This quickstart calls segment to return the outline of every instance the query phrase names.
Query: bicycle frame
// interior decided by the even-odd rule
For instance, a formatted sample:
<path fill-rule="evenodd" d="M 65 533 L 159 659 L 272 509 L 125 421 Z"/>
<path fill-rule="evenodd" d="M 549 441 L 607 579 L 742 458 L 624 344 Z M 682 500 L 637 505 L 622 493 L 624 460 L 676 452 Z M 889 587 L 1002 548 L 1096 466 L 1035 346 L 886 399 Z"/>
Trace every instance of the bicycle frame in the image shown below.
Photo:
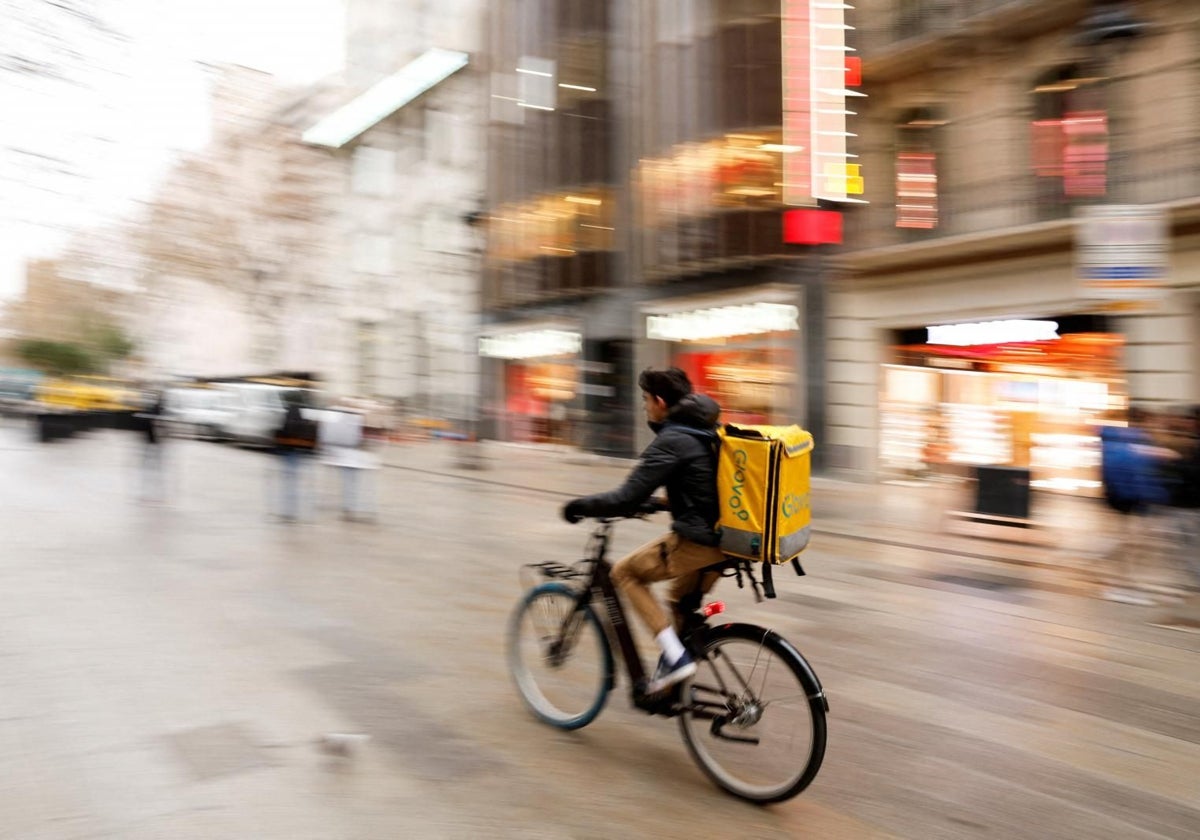
<path fill-rule="evenodd" d="M 635 706 L 653 714 L 673 716 L 683 711 L 676 691 L 651 695 L 646 694 L 647 678 L 646 670 L 637 649 L 622 600 L 611 577 L 612 564 L 608 560 L 608 550 L 614 518 L 602 518 L 590 539 L 590 551 L 583 561 L 591 565 L 590 571 L 584 572 L 552 562 L 529 564 L 547 577 L 570 580 L 586 579 L 576 596 L 576 607 L 564 618 L 558 640 L 552 645 L 549 653 L 552 658 L 565 657 L 570 651 L 564 647 L 573 639 L 584 608 L 595 602 L 604 604 L 603 614 L 599 616 L 611 646 L 619 651 L 631 683 L 631 700 Z M 708 626 L 700 612 L 690 612 L 684 615 L 685 624 L 682 635 L 686 645 L 696 632 Z"/>
<path fill-rule="evenodd" d="M 604 624 L 616 643 L 629 675 L 634 702 L 640 705 L 639 700 L 643 697 L 646 680 L 645 669 L 635 645 L 624 607 L 611 576 L 612 565 L 607 556 L 613 520 L 601 520 L 600 526 L 592 535 L 592 556 L 587 559 L 593 564 L 588 586 L 581 590 L 577 602 L 578 609 L 568 618 L 568 622 L 579 619 L 575 617 L 581 614 L 580 609 L 595 600 L 604 603 Z M 564 635 L 573 628 L 564 625 Z"/>
<path fill-rule="evenodd" d="M 602 518 L 590 536 L 584 559 L 570 565 L 549 561 L 524 565 L 552 583 L 535 584 L 519 606 L 510 625 L 509 648 L 510 665 L 525 703 L 543 722 L 574 731 L 594 721 L 618 680 L 613 655 L 624 658 L 633 706 L 653 715 L 679 717 L 684 740 L 693 758 L 718 786 L 739 797 L 757 803 L 781 802 L 801 792 L 814 778 L 824 755 L 829 704 L 811 666 L 795 648 L 772 630 L 751 624 L 732 622 L 710 624 L 708 619 L 724 610 L 719 601 L 701 608 L 704 586 L 680 599 L 681 640 L 704 669 L 704 675 L 679 682 L 670 689 L 648 695 L 646 669 L 637 648 L 624 603 L 614 581 L 608 555 L 615 518 Z M 531 674 L 521 641 L 527 612 L 544 598 L 557 617 L 549 626 L 533 624 L 539 651 L 551 670 L 568 662 L 579 638 L 595 641 L 599 631 L 601 661 L 589 706 L 576 714 L 542 692 L 539 677 Z M 756 728 L 766 714 L 796 720 L 812 738 L 800 741 L 794 769 L 786 767 L 776 786 L 734 773 L 706 745 L 714 739 L 753 746 L 768 738 L 774 730 Z M 710 569 L 736 578 L 740 589 L 744 574 L 759 591 L 751 568 L 715 563 Z M 768 697 L 767 682 L 771 662 L 778 662 L 786 680 L 796 685 L 780 694 L 775 682 Z M 789 735 L 780 757 L 786 764 L 791 760 L 796 733 Z M 783 713 L 766 712 L 778 704 Z M 584 624 L 599 624 L 581 633 Z M 759 678 L 759 663 L 768 656 Z M 796 708 L 807 705 L 808 715 Z M 746 651 L 745 642 L 758 649 Z"/>

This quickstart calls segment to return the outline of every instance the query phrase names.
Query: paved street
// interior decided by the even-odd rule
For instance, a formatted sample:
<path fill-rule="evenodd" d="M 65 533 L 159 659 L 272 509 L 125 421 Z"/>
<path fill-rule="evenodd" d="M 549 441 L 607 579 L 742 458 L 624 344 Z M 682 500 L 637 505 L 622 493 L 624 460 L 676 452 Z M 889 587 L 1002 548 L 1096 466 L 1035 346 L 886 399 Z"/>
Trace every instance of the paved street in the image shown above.
<path fill-rule="evenodd" d="M 576 734 L 553 731 L 526 714 L 509 682 L 502 653 L 504 624 L 521 590 L 517 572 L 522 562 L 578 557 L 587 531 L 557 518 L 565 494 L 602 489 L 618 481 L 625 466 L 582 456 L 485 446 L 485 471 L 459 470 L 456 443 L 394 445 L 379 477 L 378 523 L 342 522 L 331 508 L 331 475 L 309 520 L 288 526 L 266 516 L 272 457 L 201 442 L 171 441 L 166 456 L 171 494 L 163 506 L 137 502 L 138 439 L 115 431 L 39 446 L 24 428 L 3 420 L 0 440 L 0 658 L 6 678 L 0 704 L 0 838 L 623 838 L 627 837 L 1190 838 L 1200 833 L 1200 635 L 1153 625 L 1173 605 L 1129 606 L 1095 597 L 1105 529 L 1096 503 L 1046 500 L 1043 513 L 1056 547 L 1042 548 L 946 535 L 942 514 L 961 491 L 948 487 L 859 486 L 819 479 L 813 491 L 819 533 L 805 557 L 806 578 L 780 570 L 778 601 L 761 604 L 726 581 L 718 591 L 732 619 L 770 624 L 804 651 L 825 685 L 832 706 L 826 764 L 810 789 L 787 804 L 760 809 L 722 795 L 692 763 L 673 723 L 631 710 L 622 682 L 598 721 Z M 616 534 L 618 554 L 661 531 L 664 521 L 623 523 Z M 348 757 L 328 755 L 317 742 L 330 733 L 360 734 Z"/>

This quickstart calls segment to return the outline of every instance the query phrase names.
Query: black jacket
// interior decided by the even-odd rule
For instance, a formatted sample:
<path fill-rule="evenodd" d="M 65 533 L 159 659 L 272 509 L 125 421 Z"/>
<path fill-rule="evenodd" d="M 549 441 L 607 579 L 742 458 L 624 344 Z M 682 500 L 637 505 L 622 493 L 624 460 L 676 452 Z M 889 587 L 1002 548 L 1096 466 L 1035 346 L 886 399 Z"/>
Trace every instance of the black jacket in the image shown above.
<path fill-rule="evenodd" d="M 703 545 L 714 546 L 721 542 L 715 527 L 719 516 L 719 507 L 716 489 L 716 424 L 720 406 L 712 399 L 700 393 L 683 397 L 671 410 L 665 422 L 649 424 L 657 436 L 641 455 L 637 466 L 620 487 L 611 491 L 582 498 L 577 503 L 581 514 L 589 516 L 613 516 L 634 513 L 660 487 L 665 486 L 673 519 L 672 530 L 687 539 Z"/>

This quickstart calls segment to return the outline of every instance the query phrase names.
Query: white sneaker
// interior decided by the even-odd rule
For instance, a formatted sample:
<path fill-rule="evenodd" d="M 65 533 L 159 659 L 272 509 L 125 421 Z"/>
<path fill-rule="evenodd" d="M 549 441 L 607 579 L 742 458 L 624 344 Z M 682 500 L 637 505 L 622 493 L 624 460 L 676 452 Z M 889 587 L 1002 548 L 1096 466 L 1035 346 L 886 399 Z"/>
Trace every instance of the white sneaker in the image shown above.
<path fill-rule="evenodd" d="M 654 675 L 647 687 L 647 693 L 652 694 L 660 692 L 694 674 L 697 670 L 696 665 L 689 654 L 685 651 L 675 663 L 668 665 L 664 656 L 661 655 Z"/>

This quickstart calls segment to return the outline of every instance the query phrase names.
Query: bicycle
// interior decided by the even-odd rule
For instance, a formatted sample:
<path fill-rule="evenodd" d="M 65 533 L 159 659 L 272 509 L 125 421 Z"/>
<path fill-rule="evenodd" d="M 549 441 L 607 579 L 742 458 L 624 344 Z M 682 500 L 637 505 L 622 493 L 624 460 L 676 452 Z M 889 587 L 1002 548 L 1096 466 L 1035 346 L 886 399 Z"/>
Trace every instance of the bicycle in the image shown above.
<path fill-rule="evenodd" d="M 544 578 L 521 599 L 508 625 L 507 662 L 523 700 L 537 718 L 560 729 L 577 730 L 596 720 L 617 680 L 614 646 L 626 664 L 633 705 L 651 714 L 679 718 L 681 734 L 694 760 L 712 781 L 732 795 L 760 804 L 779 802 L 801 793 L 814 779 L 824 758 L 828 702 L 815 672 L 797 649 L 774 631 L 742 622 L 710 626 L 707 620 L 725 610 L 722 601 L 701 606 L 698 592 L 685 607 L 680 637 L 697 663 L 697 674 L 658 694 L 646 694 L 647 677 L 613 581 L 607 554 L 615 518 L 600 518 L 589 539 L 587 556 L 570 566 L 548 561 L 523 567 Z M 730 558 L 722 567 L 722 576 L 748 576 L 757 595 L 759 586 L 748 563 Z M 602 619 L 592 605 L 595 601 L 603 605 Z M 538 665 L 547 673 L 536 676 Z"/>

